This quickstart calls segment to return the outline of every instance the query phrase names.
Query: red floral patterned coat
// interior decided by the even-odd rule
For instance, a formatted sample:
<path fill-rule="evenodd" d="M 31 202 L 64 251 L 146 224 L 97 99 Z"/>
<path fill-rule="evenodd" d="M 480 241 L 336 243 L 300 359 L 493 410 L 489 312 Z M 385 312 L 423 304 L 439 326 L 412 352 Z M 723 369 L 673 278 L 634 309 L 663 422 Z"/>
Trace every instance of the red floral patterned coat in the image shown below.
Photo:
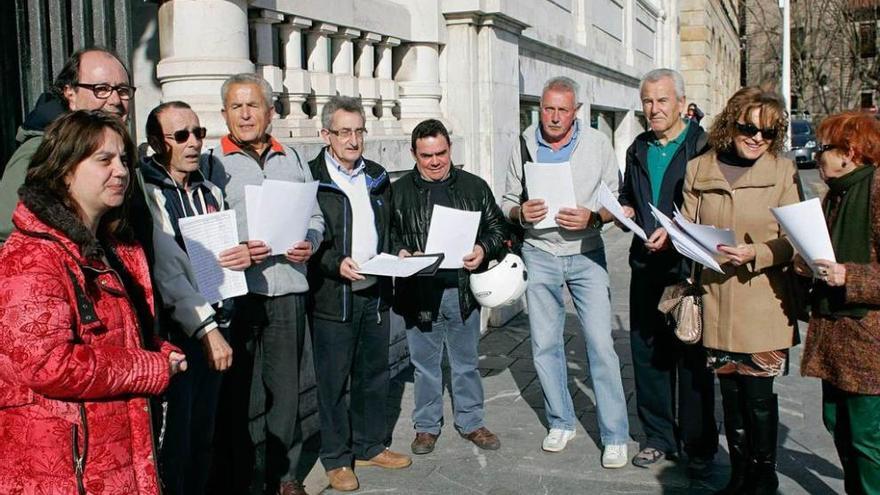
<path fill-rule="evenodd" d="M 163 343 L 160 352 L 144 351 L 135 312 L 118 275 L 103 263 L 85 259 L 77 245 L 56 228 L 50 227 L 20 203 L 12 218 L 17 228 L 0 251 L 0 491 L 3 495 L 159 494 L 159 487 L 147 395 L 161 393 L 169 383 L 168 353 L 175 348 Z M 113 250 L 142 289 L 152 309 L 153 303 L 146 259 L 139 245 L 116 243 Z M 69 269 L 92 302 L 97 320 L 82 324 Z M 75 469 L 75 455 L 85 453 L 80 489 Z M 73 341 L 74 328 L 81 338 L 79 344 Z"/>

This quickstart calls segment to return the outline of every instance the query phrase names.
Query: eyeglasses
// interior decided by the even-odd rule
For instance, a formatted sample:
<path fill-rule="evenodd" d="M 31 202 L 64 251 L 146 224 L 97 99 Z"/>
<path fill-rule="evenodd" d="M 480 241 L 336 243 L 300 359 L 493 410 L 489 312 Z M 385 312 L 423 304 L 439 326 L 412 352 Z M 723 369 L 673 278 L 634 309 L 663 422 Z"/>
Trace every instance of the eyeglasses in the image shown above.
<path fill-rule="evenodd" d="M 328 132 L 340 138 L 344 139 L 348 139 L 354 134 L 358 138 L 363 138 L 366 133 L 368 132 L 366 128 L 358 128 L 353 130 L 348 128 L 345 128 L 337 130 L 329 129 L 324 129 Z"/>
<path fill-rule="evenodd" d="M 114 91 L 115 91 L 121 100 L 130 100 L 133 96 L 137 88 L 125 84 L 114 86 L 104 83 L 95 84 L 77 83 L 74 86 L 88 89 L 92 91 L 96 98 L 101 99 L 108 99 Z"/>
<path fill-rule="evenodd" d="M 763 139 L 770 140 L 774 140 L 778 135 L 778 130 L 775 128 L 762 129 L 750 123 L 742 123 L 736 122 L 735 125 L 739 133 L 748 137 L 754 137 L 760 132 Z"/>
<path fill-rule="evenodd" d="M 184 129 L 176 131 L 172 133 L 164 134 L 164 136 L 168 137 L 172 137 L 178 143 L 184 143 L 189 140 L 190 134 L 194 135 L 197 139 L 201 140 L 205 138 L 207 131 L 205 127 L 197 127 L 190 129 Z"/>

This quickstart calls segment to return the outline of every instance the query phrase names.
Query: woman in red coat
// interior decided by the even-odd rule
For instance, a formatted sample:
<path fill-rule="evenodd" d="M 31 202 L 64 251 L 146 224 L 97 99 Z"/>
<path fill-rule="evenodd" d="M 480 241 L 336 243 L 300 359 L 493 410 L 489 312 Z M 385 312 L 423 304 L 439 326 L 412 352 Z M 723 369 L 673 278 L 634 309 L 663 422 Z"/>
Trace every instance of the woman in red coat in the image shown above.
<path fill-rule="evenodd" d="M 33 159 L 12 220 L 16 228 L 0 252 L 0 494 L 159 494 L 159 488 L 147 395 L 162 393 L 173 374 L 186 368 L 184 357 L 171 346 L 154 340 L 141 330 L 151 328 L 153 300 L 146 259 L 139 245 L 130 238 L 125 222 L 135 148 L 122 124 L 104 113 L 77 111 L 61 117 L 47 129 L 44 139 Z"/>

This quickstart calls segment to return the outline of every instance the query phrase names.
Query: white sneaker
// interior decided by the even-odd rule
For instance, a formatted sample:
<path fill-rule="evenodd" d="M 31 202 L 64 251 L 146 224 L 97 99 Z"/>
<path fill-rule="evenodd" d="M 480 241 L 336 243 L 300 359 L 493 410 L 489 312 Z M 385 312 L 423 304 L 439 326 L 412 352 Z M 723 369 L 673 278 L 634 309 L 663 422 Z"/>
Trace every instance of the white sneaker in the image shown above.
<path fill-rule="evenodd" d="M 602 466 L 607 469 L 624 467 L 628 463 L 627 444 L 615 444 L 606 446 L 604 448 L 602 456 Z"/>
<path fill-rule="evenodd" d="M 568 430 L 556 428 L 552 428 L 543 441 L 542 446 L 542 450 L 550 452 L 558 452 L 563 450 L 568 442 L 576 436 L 575 430 Z"/>

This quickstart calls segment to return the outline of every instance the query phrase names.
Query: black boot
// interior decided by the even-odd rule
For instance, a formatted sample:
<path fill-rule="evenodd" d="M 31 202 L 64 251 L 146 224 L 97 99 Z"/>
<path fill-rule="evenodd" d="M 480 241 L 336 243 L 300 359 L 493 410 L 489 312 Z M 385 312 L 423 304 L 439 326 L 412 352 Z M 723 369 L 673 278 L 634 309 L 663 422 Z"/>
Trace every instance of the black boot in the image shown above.
<path fill-rule="evenodd" d="M 768 397 L 763 397 L 752 400 L 749 405 L 749 425 L 751 429 L 752 449 L 751 455 L 752 463 L 752 471 L 751 476 L 753 489 L 750 493 L 757 495 L 771 495 L 776 494 L 779 483 L 776 471 L 778 424 L 778 401 L 776 393 Z"/>
<path fill-rule="evenodd" d="M 731 465 L 731 473 L 729 482 L 723 489 L 715 493 L 715 495 L 739 495 L 746 490 L 749 477 L 749 470 L 751 466 L 750 457 L 749 438 L 747 434 L 746 424 L 747 418 L 744 412 L 746 408 L 744 393 L 739 387 L 735 379 L 731 378 L 721 378 L 722 401 L 724 418 L 724 426 Z"/>

